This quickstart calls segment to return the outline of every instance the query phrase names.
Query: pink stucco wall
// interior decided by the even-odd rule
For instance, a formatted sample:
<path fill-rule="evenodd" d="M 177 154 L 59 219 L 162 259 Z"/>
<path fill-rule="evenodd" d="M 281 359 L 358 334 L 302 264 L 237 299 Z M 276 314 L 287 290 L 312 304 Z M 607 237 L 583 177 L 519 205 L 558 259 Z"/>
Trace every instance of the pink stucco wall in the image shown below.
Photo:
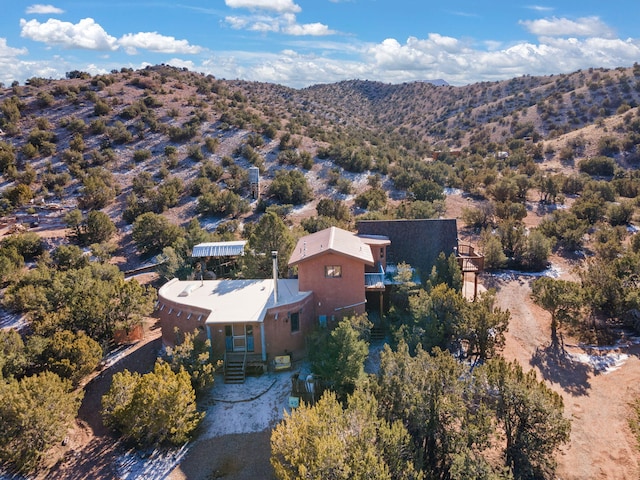
<path fill-rule="evenodd" d="M 330 252 L 325 254 L 310 258 L 298 264 L 299 291 L 314 291 L 315 311 L 316 316 L 326 315 L 328 320 L 335 316 L 336 320 L 344 316 L 365 313 L 365 285 L 364 280 L 365 264 L 360 260 Z M 343 275 L 339 278 L 325 278 L 325 267 L 329 265 L 341 265 Z"/>
<path fill-rule="evenodd" d="M 289 353 L 296 359 L 304 358 L 306 345 L 305 338 L 315 327 L 317 323 L 313 307 L 314 301 L 312 294 L 298 302 L 277 306 L 268 310 L 264 322 L 267 357 L 271 360 L 274 356 Z M 200 333 L 200 338 L 207 339 L 207 334 L 205 322 L 210 312 L 205 310 L 178 304 L 161 297 L 160 304 L 165 306 L 158 312 L 162 333 L 163 346 L 174 346 L 176 342 L 175 327 L 184 332 L 192 332 L 197 329 Z M 208 325 L 213 347 L 214 359 L 222 358 L 225 351 L 225 323 Z M 262 354 L 261 324 L 256 322 L 249 324 L 253 326 L 254 348 L 253 353 Z M 292 332 L 289 314 L 299 312 L 299 321 L 300 329 L 296 332 Z M 245 323 L 236 323 L 233 328 L 237 332 L 244 331 Z"/>

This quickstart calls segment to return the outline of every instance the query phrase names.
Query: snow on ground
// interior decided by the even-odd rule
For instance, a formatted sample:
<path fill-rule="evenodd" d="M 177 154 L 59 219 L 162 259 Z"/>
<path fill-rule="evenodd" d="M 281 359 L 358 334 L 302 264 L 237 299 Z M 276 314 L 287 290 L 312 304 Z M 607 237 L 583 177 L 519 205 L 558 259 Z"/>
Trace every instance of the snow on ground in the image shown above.
<path fill-rule="evenodd" d="M 292 386 L 291 377 L 297 372 L 302 379 L 310 373 L 310 365 L 305 362 L 295 363 L 292 371 L 278 372 L 269 372 L 257 377 L 247 377 L 244 384 L 225 384 L 222 376 L 216 376 L 214 386 L 201 402 L 205 407 L 206 415 L 198 429 L 197 436 L 193 443 L 174 449 L 160 449 L 149 452 L 128 451 L 122 454 L 118 461 L 118 475 L 121 480 L 160 480 L 165 478 L 182 460 L 190 447 L 199 441 L 225 435 L 258 432 L 273 428 L 282 420 L 285 411 L 290 413 L 289 400 Z M 384 346 L 384 342 L 377 342 L 370 347 L 370 355 L 364 367 L 368 374 L 377 372 L 380 352 Z"/>
<path fill-rule="evenodd" d="M 622 367 L 629 357 L 629 355 L 620 351 L 628 348 L 632 345 L 640 345 L 640 337 L 634 336 L 630 336 L 623 340 L 618 342 L 614 345 L 609 346 L 575 345 L 565 345 L 569 347 L 577 347 L 585 352 L 573 353 L 568 352 L 567 356 L 574 362 L 585 364 L 590 366 L 596 374 L 608 374 Z"/>
<path fill-rule="evenodd" d="M 145 452 L 140 453 L 134 450 L 128 451 L 118 458 L 116 467 L 119 480 L 163 480 L 180 462 L 184 457 L 188 450 L 188 444 L 176 449 L 171 449 L 155 450 L 151 453 Z"/>
<path fill-rule="evenodd" d="M 229 434 L 236 434 L 258 432 L 273 428 L 283 417 L 284 411 L 291 412 L 288 403 L 292 385 L 291 380 L 294 373 L 299 372 L 301 376 L 306 376 L 310 371 L 307 363 L 295 364 L 292 371 L 274 373 L 270 372 L 257 377 L 247 377 L 244 384 L 225 384 L 222 376 L 216 376 L 214 386 L 201 402 L 205 407 L 206 415 L 198 429 L 196 438 L 193 443 L 174 449 L 161 449 L 150 452 L 141 452 L 129 451 L 120 456 L 118 463 L 118 475 L 121 480 L 160 480 L 165 478 L 182 460 L 191 446 L 201 440 Z"/>
<path fill-rule="evenodd" d="M 524 276 L 539 277 L 545 276 L 554 278 L 558 278 L 562 275 L 562 271 L 558 266 L 552 265 L 550 267 L 542 271 L 538 272 L 530 272 L 514 270 L 502 270 L 495 272 L 488 272 L 487 274 L 496 278 L 507 280 L 513 280 L 520 276 Z"/>
<path fill-rule="evenodd" d="M 27 319 L 25 315 L 12 313 L 0 307 L 0 329 L 8 329 L 12 328 L 20 331 L 28 325 Z"/>
<path fill-rule="evenodd" d="M 247 377 L 244 384 L 225 384 L 222 378 L 217 378 L 214 386 L 203 402 L 207 404 L 206 415 L 200 428 L 199 439 L 205 439 L 224 435 L 257 432 L 272 428 L 282 419 L 284 411 L 290 411 L 288 404 L 292 384 L 291 379 L 294 372 L 300 372 L 301 377 L 309 374 L 308 365 L 304 364 L 291 371 L 274 373 L 270 372 L 257 377 Z"/>
<path fill-rule="evenodd" d="M 567 353 L 568 357 L 575 362 L 591 366 L 596 375 L 600 373 L 605 374 L 611 373 L 621 367 L 626 362 L 629 357 L 629 354 L 619 353 L 614 353 L 602 355 L 582 353 Z"/>

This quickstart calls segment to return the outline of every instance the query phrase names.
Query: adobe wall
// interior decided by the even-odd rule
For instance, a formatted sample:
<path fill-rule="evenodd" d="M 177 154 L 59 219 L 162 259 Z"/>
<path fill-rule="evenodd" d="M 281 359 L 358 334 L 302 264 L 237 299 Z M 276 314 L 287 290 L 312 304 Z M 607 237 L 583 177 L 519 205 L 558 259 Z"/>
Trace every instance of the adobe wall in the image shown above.
<path fill-rule="evenodd" d="M 328 321 L 334 316 L 336 321 L 344 316 L 365 313 L 365 282 L 364 277 L 365 265 L 362 261 L 334 253 L 329 252 L 325 254 L 311 258 L 298 264 L 299 291 L 313 291 L 315 296 L 314 307 L 316 317 L 326 314 Z M 342 269 L 342 278 L 325 278 L 325 265 L 340 265 Z"/>
<path fill-rule="evenodd" d="M 267 341 L 266 348 L 269 360 L 278 355 L 291 353 L 294 359 L 304 358 L 306 351 L 305 337 L 313 331 L 317 323 L 314 313 L 313 293 L 304 299 L 298 302 L 279 306 L 269 309 L 264 320 L 265 334 Z M 197 329 L 200 333 L 199 338 L 207 340 L 206 320 L 210 312 L 205 309 L 187 306 L 161 298 L 158 311 L 162 335 L 163 346 L 175 347 L 177 337 L 175 333 L 176 326 L 181 332 L 192 332 Z M 225 340 L 225 324 L 209 324 L 209 330 L 211 337 L 214 359 L 221 359 L 226 349 Z M 260 354 L 262 350 L 261 326 L 259 322 L 247 323 L 253 326 L 254 348 L 254 353 Z M 299 331 L 291 333 L 291 326 L 288 314 L 299 312 Z M 241 331 L 245 324 L 237 324 L 233 326 Z"/>
<path fill-rule="evenodd" d="M 206 309 L 184 305 L 164 298 L 160 298 L 157 311 L 161 328 L 163 346 L 168 346 L 173 347 L 176 343 L 176 336 L 175 329 L 177 328 L 183 333 L 198 330 L 202 339 L 206 339 L 205 327 L 205 323 L 210 311 Z"/>

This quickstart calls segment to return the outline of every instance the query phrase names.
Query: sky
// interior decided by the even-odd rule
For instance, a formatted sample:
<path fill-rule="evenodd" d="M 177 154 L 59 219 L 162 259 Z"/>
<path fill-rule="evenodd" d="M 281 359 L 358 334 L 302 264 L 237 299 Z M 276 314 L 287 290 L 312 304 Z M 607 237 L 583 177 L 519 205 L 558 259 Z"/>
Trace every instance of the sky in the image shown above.
<path fill-rule="evenodd" d="M 149 65 L 167 64 L 223 78 L 275 83 L 295 88 L 355 79 L 396 83 L 442 79 L 453 85 L 508 79 L 524 75 L 545 75 L 567 73 L 591 67 L 626 67 L 640 61 L 640 2 L 636 0 L 556 0 L 546 3 L 464 0 L 209 0 L 55 0 L 51 3 L 33 3 L 28 0 L 0 0 L 0 80 L 5 86 L 34 77 L 62 79 L 68 71 L 81 70 L 95 75 L 125 68 L 139 69 Z"/>

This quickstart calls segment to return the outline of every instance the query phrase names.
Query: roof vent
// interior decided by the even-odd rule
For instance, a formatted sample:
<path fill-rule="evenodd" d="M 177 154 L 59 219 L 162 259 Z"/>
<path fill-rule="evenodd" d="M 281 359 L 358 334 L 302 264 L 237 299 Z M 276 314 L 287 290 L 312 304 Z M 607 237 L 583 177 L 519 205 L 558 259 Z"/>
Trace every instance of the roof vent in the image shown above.
<path fill-rule="evenodd" d="M 194 283 L 192 283 L 190 284 L 184 288 L 184 290 L 178 294 L 178 297 L 188 297 L 196 287 L 198 285 Z"/>

